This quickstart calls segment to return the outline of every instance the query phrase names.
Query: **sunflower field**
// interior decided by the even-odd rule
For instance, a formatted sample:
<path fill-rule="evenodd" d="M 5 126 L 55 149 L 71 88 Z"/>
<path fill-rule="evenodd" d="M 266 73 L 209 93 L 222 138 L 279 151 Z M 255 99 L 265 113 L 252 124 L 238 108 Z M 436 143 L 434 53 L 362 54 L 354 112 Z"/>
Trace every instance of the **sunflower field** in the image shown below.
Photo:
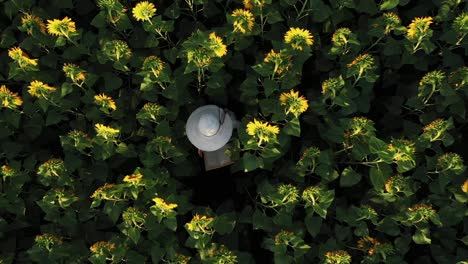
<path fill-rule="evenodd" d="M 73 0 L 0 0 L 0 264 L 19 263 L 137 263 L 185 264 L 190 263 L 248 264 L 253 263 L 311 263 L 334 264 L 367 263 L 419 263 L 468 264 L 468 120 L 467 116 L 468 96 L 468 3 L 463 0 Z M 206 172 L 198 150 L 187 139 L 185 124 L 193 110 L 210 103 L 231 110 L 240 122 L 225 151 L 234 164 Z"/>

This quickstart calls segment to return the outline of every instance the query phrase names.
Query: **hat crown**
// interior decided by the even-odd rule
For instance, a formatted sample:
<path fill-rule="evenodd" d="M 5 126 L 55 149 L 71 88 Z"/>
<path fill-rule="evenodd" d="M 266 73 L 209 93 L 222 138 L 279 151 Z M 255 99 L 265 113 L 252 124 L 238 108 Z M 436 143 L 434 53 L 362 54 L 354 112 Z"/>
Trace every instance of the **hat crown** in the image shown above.
<path fill-rule="evenodd" d="M 202 135 L 209 137 L 214 135 L 218 132 L 220 125 L 219 119 L 212 113 L 206 113 L 202 115 L 201 115 L 199 120 L 198 127 L 199 130 Z"/>

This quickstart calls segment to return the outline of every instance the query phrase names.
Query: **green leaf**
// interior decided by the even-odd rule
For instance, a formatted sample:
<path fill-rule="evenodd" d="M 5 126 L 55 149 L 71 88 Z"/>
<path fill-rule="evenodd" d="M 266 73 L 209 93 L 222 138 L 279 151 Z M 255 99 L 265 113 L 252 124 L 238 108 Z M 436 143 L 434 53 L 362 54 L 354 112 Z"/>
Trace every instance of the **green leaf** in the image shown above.
<path fill-rule="evenodd" d="M 383 190 L 386 182 L 390 177 L 391 175 L 391 169 L 389 172 L 389 167 L 382 164 L 383 165 L 379 165 L 379 167 L 372 167 L 370 170 L 369 174 L 371 182 L 373 186 L 376 191 L 380 191 Z"/>
<path fill-rule="evenodd" d="M 343 170 L 343 171 L 340 178 L 340 186 L 343 187 L 350 187 L 360 182 L 360 181 L 362 177 L 359 173 L 355 172 L 351 167 L 348 167 Z"/>
<path fill-rule="evenodd" d="M 387 145 L 384 141 L 379 139 L 376 137 L 371 137 L 369 141 L 369 149 L 371 152 L 372 153 L 377 153 L 382 152 L 387 150 Z"/>
<path fill-rule="evenodd" d="M 177 221 L 176 217 L 170 217 L 163 220 L 163 225 L 167 227 L 169 229 L 173 231 L 176 231 L 177 229 Z"/>
<path fill-rule="evenodd" d="M 293 118 L 292 120 L 288 121 L 284 127 L 283 126 L 283 130 L 286 134 L 298 137 L 300 137 L 301 132 L 301 128 L 300 123 L 298 118 Z"/>
<path fill-rule="evenodd" d="M 101 75 L 103 76 L 105 83 L 105 89 L 108 91 L 116 90 L 116 89 L 120 88 L 123 82 L 118 76 L 112 73 L 108 72 L 105 73 Z"/>
<path fill-rule="evenodd" d="M 53 125 L 59 123 L 62 119 L 63 117 L 59 112 L 52 110 L 50 112 L 49 110 L 46 120 L 46 126 Z"/>
<path fill-rule="evenodd" d="M 252 217 L 252 223 L 254 230 L 260 229 L 266 231 L 273 230 L 273 226 L 274 227 L 272 219 L 267 216 L 258 210 L 255 210 Z"/>
<path fill-rule="evenodd" d="M 321 0 L 312 0 L 310 1 L 309 2 L 309 7 L 312 11 L 311 17 L 314 22 L 324 22 L 332 13 L 332 9 Z"/>
<path fill-rule="evenodd" d="M 236 217 L 234 213 L 227 213 L 229 214 L 224 214 L 215 218 L 214 226 L 213 226 L 216 232 L 222 235 L 230 233 L 234 228 L 236 224 Z"/>
<path fill-rule="evenodd" d="M 321 226 L 323 221 L 321 217 L 313 216 L 313 214 L 308 214 L 305 218 L 304 220 L 307 230 L 310 234 L 311 236 L 315 238 L 318 234 L 320 231 Z"/>
<path fill-rule="evenodd" d="M 279 85 L 273 80 L 269 79 L 265 79 L 263 83 L 264 88 L 265 92 L 265 94 L 267 97 L 269 96 L 279 89 Z"/>
<path fill-rule="evenodd" d="M 428 227 L 423 229 L 417 229 L 415 233 L 412 237 L 413 241 L 417 244 L 431 244 L 431 240 L 429 236 L 430 234 Z"/>
<path fill-rule="evenodd" d="M 135 243 L 135 245 L 137 244 L 140 238 L 141 234 L 139 229 L 135 227 L 129 227 L 126 229 L 126 233 L 131 240 Z"/>
<path fill-rule="evenodd" d="M 391 9 L 395 7 L 399 4 L 399 0 L 385 0 L 380 6 L 380 10 L 386 10 Z"/>
<path fill-rule="evenodd" d="M 73 92 L 73 86 L 69 83 L 66 82 L 62 84 L 61 89 L 61 97 L 63 97 Z"/>
<path fill-rule="evenodd" d="M 263 166 L 263 159 L 260 157 L 258 157 L 249 153 L 245 153 L 247 154 L 244 154 L 243 159 L 244 171 L 247 172 L 254 170 L 257 168 L 262 168 Z"/>

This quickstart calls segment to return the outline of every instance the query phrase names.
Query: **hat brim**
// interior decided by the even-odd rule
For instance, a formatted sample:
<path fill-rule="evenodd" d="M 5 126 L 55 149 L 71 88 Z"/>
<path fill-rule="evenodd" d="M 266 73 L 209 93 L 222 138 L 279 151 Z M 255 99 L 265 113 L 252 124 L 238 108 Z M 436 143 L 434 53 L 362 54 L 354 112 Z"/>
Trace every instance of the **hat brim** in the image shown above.
<path fill-rule="evenodd" d="M 191 143 L 199 149 L 205 151 L 215 151 L 219 149 L 225 145 L 230 139 L 232 135 L 233 123 L 230 114 L 226 112 L 224 118 L 224 122 L 220 126 L 218 132 L 214 135 L 209 137 L 204 135 L 199 132 L 198 126 L 200 118 L 203 114 L 210 113 L 214 113 L 215 115 L 222 114 L 222 109 L 215 105 L 205 105 L 195 110 L 189 117 L 186 124 L 186 133 Z"/>

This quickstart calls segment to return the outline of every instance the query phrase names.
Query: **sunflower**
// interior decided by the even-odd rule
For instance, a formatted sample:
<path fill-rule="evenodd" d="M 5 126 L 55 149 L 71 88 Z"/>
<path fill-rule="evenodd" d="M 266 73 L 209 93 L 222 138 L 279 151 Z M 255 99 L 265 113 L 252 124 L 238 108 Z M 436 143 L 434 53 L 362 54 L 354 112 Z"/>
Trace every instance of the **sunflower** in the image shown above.
<path fill-rule="evenodd" d="M 290 44 L 293 49 L 299 50 L 303 50 L 305 46 L 311 46 L 313 43 L 313 36 L 310 32 L 309 30 L 297 28 L 290 28 L 286 33 L 284 37 L 284 39 L 285 43 Z"/>
<path fill-rule="evenodd" d="M 255 19 L 252 13 L 248 10 L 240 9 L 235 9 L 231 15 L 234 19 L 233 23 L 234 31 L 235 32 L 240 32 L 244 34 L 248 32 L 252 31 L 254 25 Z"/>
<path fill-rule="evenodd" d="M 31 14 L 26 13 L 22 16 L 21 20 L 21 24 L 22 22 L 21 28 L 26 31 L 29 35 L 33 35 L 34 30 L 38 30 L 45 35 L 46 31 L 46 26 L 42 19 L 36 16 Z"/>
<path fill-rule="evenodd" d="M 110 97 L 102 93 L 94 96 L 94 101 L 98 106 L 107 110 L 115 110 L 117 109 L 115 101 Z"/>
<path fill-rule="evenodd" d="M 143 177 L 143 175 L 139 173 L 133 173 L 135 174 L 128 175 L 124 177 L 123 182 L 132 183 L 139 183 L 140 181 Z"/>
<path fill-rule="evenodd" d="M 11 91 L 4 85 L 0 85 L 0 99 L 1 107 L 9 108 L 11 109 L 15 109 L 20 106 L 21 106 L 23 102 L 21 98 L 18 94 Z"/>
<path fill-rule="evenodd" d="M 67 38 L 69 38 L 70 34 L 76 32 L 76 28 L 75 23 L 70 18 L 66 17 L 61 20 L 59 19 L 47 20 L 47 29 L 49 33 L 50 34 L 56 36 L 63 36 Z"/>
<path fill-rule="evenodd" d="M 286 114 L 292 113 L 296 118 L 302 113 L 306 111 L 308 108 L 308 102 L 306 98 L 302 96 L 299 96 L 299 92 L 295 92 L 295 91 L 291 89 L 289 93 L 283 93 L 281 94 L 279 99 L 282 106 L 286 106 L 287 107 L 286 112 Z"/>
<path fill-rule="evenodd" d="M 408 27 L 407 30 L 407 38 L 412 41 L 418 41 L 418 39 L 422 38 L 428 33 L 430 26 L 433 22 L 433 18 L 431 17 L 418 17 L 413 19 L 411 23 Z"/>
<path fill-rule="evenodd" d="M 156 210 L 156 214 L 161 216 L 164 217 L 175 213 L 173 210 L 178 207 L 178 205 L 174 203 L 169 203 L 163 199 L 158 197 L 152 199 L 155 203 L 154 207 Z"/>
<path fill-rule="evenodd" d="M 214 33 L 216 32 L 212 32 L 209 36 L 209 42 L 211 50 L 214 52 L 215 56 L 220 57 L 221 57 L 227 54 L 227 47 L 223 42 L 221 38 Z"/>
<path fill-rule="evenodd" d="M 264 142 L 268 142 L 272 139 L 276 138 L 276 136 L 279 132 L 279 128 L 277 126 L 268 124 L 268 122 L 264 122 L 254 119 L 254 120 L 249 122 L 247 125 L 246 131 L 248 135 L 253 136 L 253 137 L 258 139 L 258 146 L 259 146 Z"/>
<path fill-rule="evenodd" d="M 468 193 L 468 180 L 465 180 L 461 187 L 461 189 L 464 193 Z"/>
<path fill-rule="evenodd" d="M 154 4 L 147 1 L 142 1 L 144 2 L 140 2 L 133 8 L 132 13 L 134 17 L 137 21 L 150 21 L 150 20 L 155 14 L 157 9 L 156 8 Z"/>
<path fill-rule="evenodd" d="M 9 49 L 8 53 L 9 57 L 15 61 L 21 69 L 32 68 L 30 67 L 35 68 L 38 64 L 38 59 L 30 59 L 29 57 L 21 48 L 17 47 L 12 47 L 14 48 Z"/>
<path fill-rule="evenodd" d="M 109 126 L 106 126 L 102 124 L 98 123 L 99 124 L 95 124 L 95 129 L 97 133 L 97 136 L 104 138 L 106 140 L 115 140 L 115 138 L 119 135 L 120 131 L 119 129 L 116 129 Z"/>
<path fill-rule="evenodd" d="M 36 80 L 32 81 L 31 81 L 29 86 L 28 87 L 28 93 L 32 95 L 31 96 L 39 98 L 40 97 L 45 97 L 51 93 L 52 93 L 56 91 L 56 87 L 52 87 L 40 81 Z"/>
<path fill-rule="evenodd" d="M 143 62 L 142 70 L 152 72 L 155 78 L 158 78 L 160 74 L 164 68 L 164 63 L 159 57 L 155 56 L 147 56 Z"/>

